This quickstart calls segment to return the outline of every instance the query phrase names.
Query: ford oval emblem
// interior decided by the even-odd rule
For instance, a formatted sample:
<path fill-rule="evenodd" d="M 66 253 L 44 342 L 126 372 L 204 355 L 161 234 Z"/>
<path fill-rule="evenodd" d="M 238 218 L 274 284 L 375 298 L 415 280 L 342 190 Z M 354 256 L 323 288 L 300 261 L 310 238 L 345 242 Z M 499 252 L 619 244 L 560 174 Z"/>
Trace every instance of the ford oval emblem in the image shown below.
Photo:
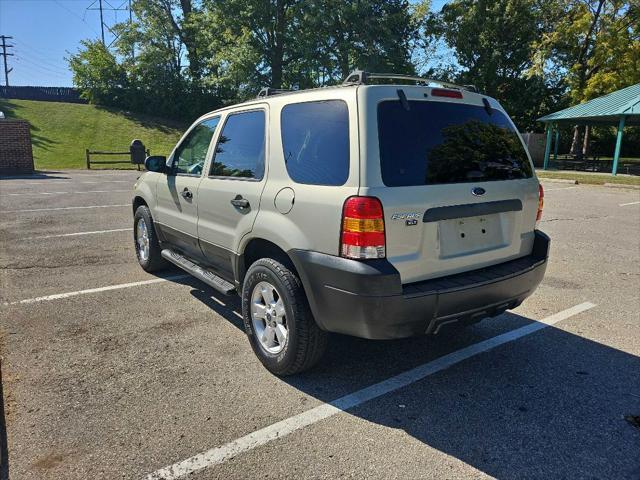
<path fill-rule="evenodd" d="M 471 191 L 471 193 L 475 196 L 481 196 L 485 194 L 486 192 L 486 190 L 484 188 L 480 187 L 474 187 Z"/>

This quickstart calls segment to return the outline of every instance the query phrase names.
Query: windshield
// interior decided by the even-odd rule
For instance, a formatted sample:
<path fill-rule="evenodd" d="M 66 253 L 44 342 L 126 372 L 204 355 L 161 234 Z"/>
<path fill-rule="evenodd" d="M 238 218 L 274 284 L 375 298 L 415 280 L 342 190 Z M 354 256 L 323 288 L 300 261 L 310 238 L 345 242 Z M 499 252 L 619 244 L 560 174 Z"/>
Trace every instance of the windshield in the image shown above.
<path fill-rule="evenodd" d="M 409 111 L 402 107 L 401 101 L 384 101 L 378 105 L 378 126 L 382 178 L 386 186 L 406 186 L 503 180 L 528 178 L 532 176 L 532 167 L 517 133 L 506 116 L 498 110 L 456 103 L 427 101 L 409 101 Z"/>

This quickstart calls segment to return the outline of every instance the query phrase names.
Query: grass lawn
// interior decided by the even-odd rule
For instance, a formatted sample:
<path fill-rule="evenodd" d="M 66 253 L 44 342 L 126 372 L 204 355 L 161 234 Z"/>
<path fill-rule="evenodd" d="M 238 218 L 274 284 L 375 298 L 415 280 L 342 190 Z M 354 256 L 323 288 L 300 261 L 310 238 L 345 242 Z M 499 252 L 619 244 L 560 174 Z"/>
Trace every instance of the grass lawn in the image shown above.
<path fill-rule="evenodd" d="M 633 185 L 640 185 L 640 176 L 618 175 L 614 176 L 607 174 L 583 173 L 579 172 L 557 171 L 550 171 L 536 170 L 536 173 L 539 178 L 554 178 L 576 180 L 582 184 L 592 184 L 601 185 L 605 183 L 611 183 Z"/>
<path fill-rule="evenodd" d="M 85 149 L 122 152 L 128 151 L 131 141 L 136 138 L 141 139 L 152 154 L 168 155 L 187 126 L 180 123 L 93 105 L 53 102 L 0 99 L 0 110 L 9 118 L 23 119 L 30 122 L 35 164 L 37 170 L 86 168 Z M 112 167 L 105 165 L 100 167 L 113 168 L 136 168 L 132 165 L 121 164 Z M 107 156 L 96 160 L 109 160 Z"/>

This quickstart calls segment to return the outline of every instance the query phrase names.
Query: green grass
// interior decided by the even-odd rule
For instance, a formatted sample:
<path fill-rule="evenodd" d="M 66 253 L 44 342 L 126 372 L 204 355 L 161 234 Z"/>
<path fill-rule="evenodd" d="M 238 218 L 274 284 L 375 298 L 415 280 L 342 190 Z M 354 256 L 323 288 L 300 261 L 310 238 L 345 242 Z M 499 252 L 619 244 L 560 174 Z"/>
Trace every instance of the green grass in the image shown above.
<path fill-rule="evenodd" d="M 0 99 L 0 110 L 4 112 L 6 117 L 28 120 L 31 125 L 31 131 L 35 166 L 37 170 L 86 168 L 85 149 L 107 151 L 128 152 L 131 141 L 136 138 L 141 139 L 151 154 L 168 155 L 187 126 L 180 123 L 99 106 L 67 103 Z M 122 164 L 113 166 L 105 165 L 98 166 L 104 168 L 136 168 L 132 165 Z M 96 160 L 108 160 L 109 157 L 96 158 Z"/>
<path fill-rule="evenodd" d="M 539 178 L 554 178 L 561 179 L 576 180 L 581 184 L 590 184 L 601 185 L 605 183 L 612 183 L 630 185 L 640 185 L 640 177 L 636 176 L 618 175 L 614 176 L 607 174 L 597 174 L 561 171 L 550 171 L 536 170 L 536 173 Z"/>

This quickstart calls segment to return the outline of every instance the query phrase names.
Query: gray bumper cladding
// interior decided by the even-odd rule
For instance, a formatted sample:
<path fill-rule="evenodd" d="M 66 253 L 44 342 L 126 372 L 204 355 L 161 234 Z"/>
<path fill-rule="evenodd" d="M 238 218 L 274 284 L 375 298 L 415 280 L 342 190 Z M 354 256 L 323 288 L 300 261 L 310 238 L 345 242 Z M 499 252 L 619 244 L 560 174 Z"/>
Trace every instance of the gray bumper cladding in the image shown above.
<path fill-rule="evenodd" d="M 312 311 L 319 326 L 328 331 L 372 339 L 391 339 L 438 332 L 443 325 L 456 322 L 472 322 L 482 318 L 495 316 L 518 305 L 535 290 L 545 274 L 550 240 L 546 234 L 536 230 L 533 252 L 528 256 L 489 267 L 441 278 L 403 285 L 398 272 L 387 260 L 357 261 L 305 250 L 292 250 L 288 252 L 294 263 L 303 283 Z"/>

